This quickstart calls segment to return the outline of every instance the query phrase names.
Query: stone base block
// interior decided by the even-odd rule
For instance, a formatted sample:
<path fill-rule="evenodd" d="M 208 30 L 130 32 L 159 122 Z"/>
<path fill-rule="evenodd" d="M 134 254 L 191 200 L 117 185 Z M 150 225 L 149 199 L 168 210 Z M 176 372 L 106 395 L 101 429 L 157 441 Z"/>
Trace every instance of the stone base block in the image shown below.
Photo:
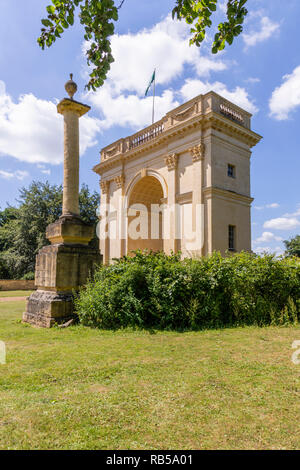
<path fill-rule="evenodd" d="M 78 216 L 62 216 L 58 221 L 47 227 L 46 235 L 52 244 L 41 249 L 36 258 L 35 283 L 37 290 L 29 297 L 23 317 L 23 321 L 37 326 L 48 327 L 67 322 L 74 317 L 73 292 L 78 291 L 80 287 L 85 285 L 89 277 L 93 275 L 96 266 L 100 264 L 102 260 L 99 249 L 88 245 L 94 234 L 94 228 L 84 223 Z"/>
<path fill-rule="evenodd" d="M 74 245 L 58 244 L 56 245 L 50 245 L 42 248 L 39 252 L 36 259 L 35 282 L 36 287 L 40 290 L 72 293 L 73 290 L 77 290 L 86 283 L 87 279 L 93 274 L 95 267 L 101 263 L 101 256 L 99 250 L 89 246 L 79 245 Z"/>
<path fill-rule="evenodd" d="M 40 290 L 36 290 L 28 299 L 26 305 L 26 310 L 23 315 L 23 322 L 29 323 L 33 325 L 46 328 L 50 328 L 55 324 L 61 324 L 66 322 L 74 317 L 73 310 L 73 295 Z"/>

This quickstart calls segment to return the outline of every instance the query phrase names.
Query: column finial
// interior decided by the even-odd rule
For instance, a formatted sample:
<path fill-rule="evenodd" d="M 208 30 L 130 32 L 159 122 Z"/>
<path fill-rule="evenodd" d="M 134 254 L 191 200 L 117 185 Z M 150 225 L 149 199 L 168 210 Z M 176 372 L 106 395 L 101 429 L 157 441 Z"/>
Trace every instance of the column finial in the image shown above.
<path fill-rule="evenodd" d="M 70 73 L 70 80 L 67 81 L 65 85 L 65 89 L 67 92 L 71 100 L 73 100 L 73 97 L 75 93 L 76 93 L 78 88 L 76 83 L 73 80 L 73 73 Z"/>

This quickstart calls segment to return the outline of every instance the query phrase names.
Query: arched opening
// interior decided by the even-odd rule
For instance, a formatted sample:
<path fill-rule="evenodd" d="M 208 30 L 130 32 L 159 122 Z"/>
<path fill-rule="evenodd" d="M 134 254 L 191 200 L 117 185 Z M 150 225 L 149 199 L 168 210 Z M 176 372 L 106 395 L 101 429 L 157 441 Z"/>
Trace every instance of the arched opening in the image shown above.
<path fill-rule="evenodd" d="M 128 201 L 128 209 L 127 252 L 130 253 L 130 251 L 140 249 L 142 250 L 147 249 L 155 251 L 163 251 L 162 222 L 162 200 L 164 196 L 162 185 L 156 177 L 152 176 L 145 176 L 137 181 L 130 193 Z"/>

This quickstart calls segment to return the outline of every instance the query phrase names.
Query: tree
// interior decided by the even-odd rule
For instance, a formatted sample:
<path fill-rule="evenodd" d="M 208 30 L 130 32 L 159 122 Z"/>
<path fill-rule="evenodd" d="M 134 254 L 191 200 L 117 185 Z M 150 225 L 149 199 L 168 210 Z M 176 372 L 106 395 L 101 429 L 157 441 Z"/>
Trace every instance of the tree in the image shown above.
<path fill-rule="evenodd" d="M 9 279 L 10 277 L 9 272 L 8 270 L 5 262 L 3 258 L 2 260 L 2 256 L 0 252 L 0 279 Z"/>
<path fill-rule="evenodd" d="M 35 270 L 35 259 L 36 255 L 41 248 L 49 243 L 45 235 L 47 225 L 51 224 L 57 220 L 61 214 L 62 210 L 62 186 L 52 185 L 52 187 L 49 183 L 33 182 L 28 189 L 24 188 L 20 189 L 19 204 L 19 208 L 9 208 L 14 215 L 13 217 L 7 218 L 6 222 L 0 227 L 0 251 L 2 266 L 2 270 L 6 269 L 9 273 L 9 277 L 18 278 L 27 273 Z M 79 202 L 82 218 L 86 222 L 96 226 L 97 218 L 96 211 L 99 204 L 99 194 L 95 192 L 91 193 L 86 185 L 82 185 L 79 197 Z M 0 213 L 0 220 L 3 213 Z"/>
<path fill-rule="evenodd" d="M 3 210 L 5 211 L 0 211 L 0 228 L 10 220 L 16 219 L 18 211 L 15 207 L 9 206 L 8 207 Z M 1 246 L 0 249 L 1 251 Z"/>
<path fill-rule="evenodd" d="M 300 235 L 298 235 L 293 238 L 289 240 L 285 240 L 284 242 L 286 249 L 285 253 L 287 257 L 288 256 L 296 256 L 300 258 Z"/>
<path fill-rule="evenodd" d="M 42 20 L 43 27 L 38 42 L 41 48 L 50 47 L 63 33 L 65 29 L 74 24 L 75 14 L 78 9 L 80 22 L 84 27 L 84 39 L 90 43 L 86 53 L 88 66 L 94 66 L 90 74 L 90 79 L 86 86 L 88 90 L 95 90 L 103 85 L 114 59 L 112 54 L 110 37 L 115 33 L 115 23 L 119 17 L 119 10 L 126 0 L 52 0 L 52 5 L 47 6 L 47 18 Z M 190 44 L 194 44 L 199 47 L 205 38 L 207 30 L 212 26 L 211 18 L 221 0 L 175 0 L 175 5 L 172 14 L 173 19 L 184 20 L 191 26 L 191 35 Z M 248 12 L 245 6 L 248 0 L 227 0 L 226 20 L 218 25 L 218 32 L 216 32 L 212 46 L 212 54 L 224 49 L 226 43 L 231 44 L 236 36 L 240 35 L 243 29 L 243 22 Z"/>

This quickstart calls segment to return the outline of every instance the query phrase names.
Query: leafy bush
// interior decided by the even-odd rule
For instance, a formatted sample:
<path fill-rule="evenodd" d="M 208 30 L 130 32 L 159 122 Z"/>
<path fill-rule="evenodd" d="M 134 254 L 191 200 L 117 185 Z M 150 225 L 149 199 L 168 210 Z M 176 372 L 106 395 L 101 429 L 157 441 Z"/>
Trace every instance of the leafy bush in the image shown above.
<path fill-rule="evenodd" d="M 22 280 L 34 280 L 35 278 L 35 273 L 33 272 L 29 272 L 25 274 L 22 278 Z"/>
<path fill-rule="evenodd" d="M 150 253 L 137 251 L 133 257 L 125 257 L 108 266 L 101 266 L 95 275 L 81 291 L 75 300 L 76 310 L 81 322 L 87 326 L 110 329 L 132 326 L 133 327 L 182 330 L 187 329 L 216 328 L 243 325 L 262 325 L 296 323 L 300 316 L 300 262 L 293 258 L 276 258 L 272 255 L 259 256 L 251 253 L 241 253 L 233 256 L 223 257 L 218 253 L 199 259 L 190 259 L 180 260 L 180 255 L 167 256 L 163 253 Z"/>

